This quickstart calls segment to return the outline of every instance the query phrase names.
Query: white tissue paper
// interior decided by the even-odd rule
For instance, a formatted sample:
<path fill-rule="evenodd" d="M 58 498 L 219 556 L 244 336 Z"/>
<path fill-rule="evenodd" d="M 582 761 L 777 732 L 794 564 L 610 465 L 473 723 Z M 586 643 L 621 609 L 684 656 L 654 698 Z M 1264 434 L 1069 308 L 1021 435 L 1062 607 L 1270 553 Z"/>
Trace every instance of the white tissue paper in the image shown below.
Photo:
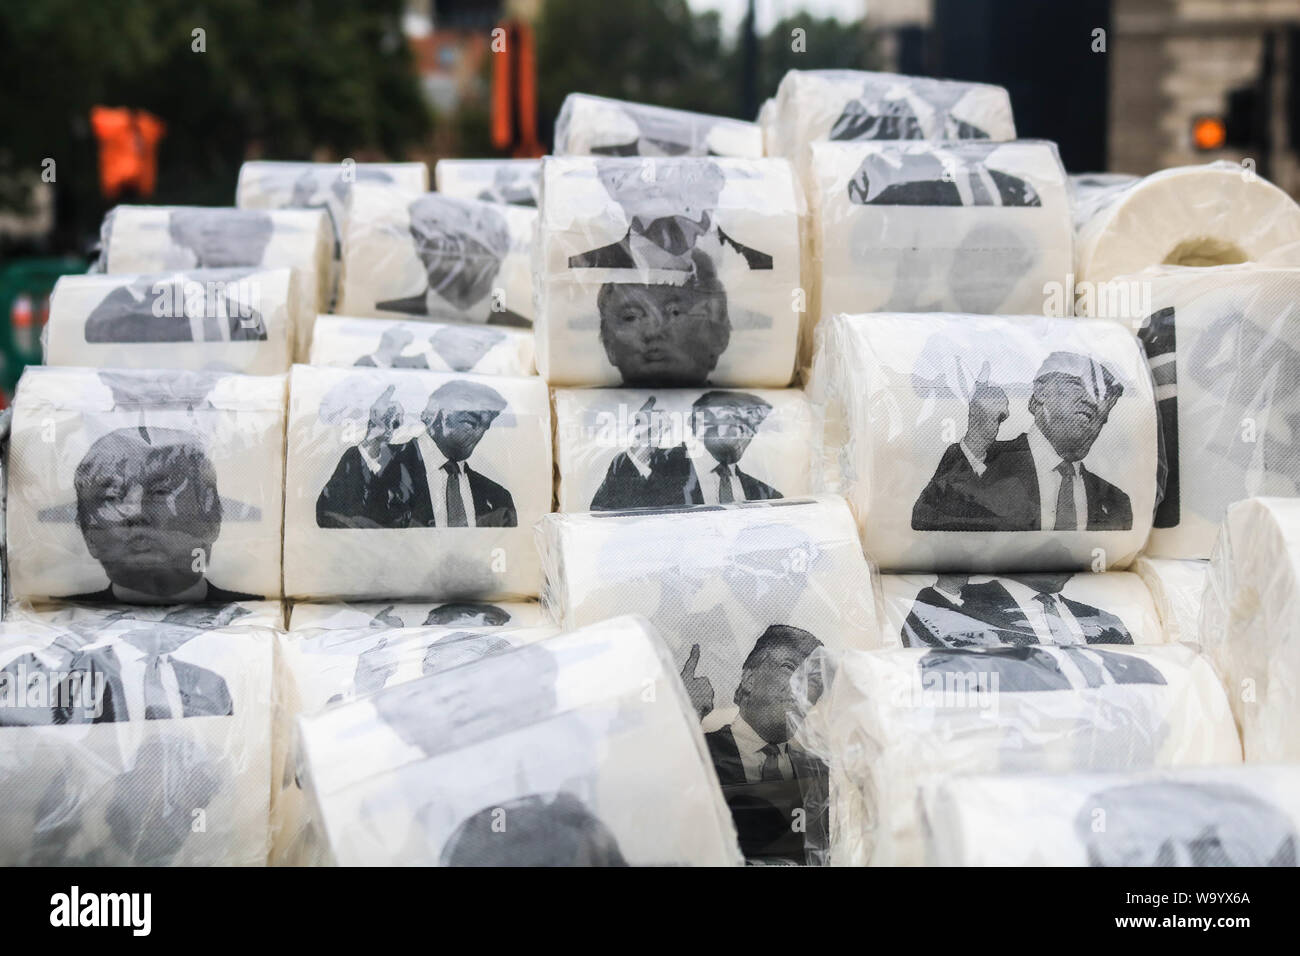
<path fill-rule="evenodd" d="M 299 719 L 304 786 L 318 809 L 318 828 L 334 862 L 344 865 L 738 865 L 736 837 L 690 706 L 663 645 L 643 620 L 623 617 L 504 652 Z"/>
<path fill-rule="evenodd" d="M 8 492 L 10 553 L 22 556 L 10 565 L 12 597 L 19 600 L 143 604 L 220 603 L 279 598 L 285 415 L 285 376 L 248 376 L 176 370 L 105 370 L 34 367 L 24 373 L 15 398 Z"/>
<path fill-rule="evenodd" d="M 1240 745 L 1223 689 L 1207 661 L 1185 646 L 941 648 L 851 652 L 809 663 L 814 673 L 832 665 L 834 673 L 822 678 L 828 687 L 800 730 L 812 751 L 838 755 L 830 765 L 830 841 L 813 852 L 834 865 L 921 865 L 925 853 L 918 797 L 922 787 L 951 775 L 1127 771 L 1241 762 Z"/>
<path fill-rule="evenodd" d="M 1115 197 L 1142 178 L 1132 174 L 1112 173 L 1083 173 L 1068 175 L 1068 184 L 1073 224 L 1076 230 L 1091 218 L 1098 209 L 1112 201 Z"/>
<path fill-rule="evenodd" d="M 24 621 L 0 625 L 0 786 L 0 862 L 4 865 L 152 866 L 265 865 L 269 848 L 269 790 L 271 738 L 272 633 L 255 627 L 212 630 L 125 620 L 109 625 L 83 621 L 55 627 Z"/>
<path fill-rule="evenodd" d="M 1292 766 L 1235 766 L 1119 774 L 1031 775 L 957 777 L 923 788 L 923 798 L 929 863 L 940 866 L 1035 866 L 1162 867 L 1297 866 L 1300 859 L 1300 768 Z"/>
<path fill-rule="evenodd" d="M 1202 268 L 1167 267 L 1116 278 L 1083 300 L 1092 315 L 1127 322 L 1141 341 L 1154 379 L 1163 442 L 1169 467 L 1163 496 L 1146 550 L 1150 555 L 1173 558 L 1208 558 L 1228 504 L 1249 497 L 1291 497 L 1300 493 L 1300 440 L 1295 431 L 1300 419 L 1300 268 L 1277 268 L 1248 264 Z"/>
<path fill-rule="evenodd" d="M 338 313 L 346 315 L 426 318 L 431 320 L 528 327 L 533 319 L 531 248 L 537 220 L 537 210 L 432 193 L 415 196 L 392 188 L 357 184 L 351 191 L 343 240 Z"/>
<path fill-rule="evenodd" d="M 1166 639 L 1169 643 L 1185 643 L 1199 647 L 1199 621 L 1205 584 L 1209 568 L 1209 561 L 1153 558 L 1143 555 L 1138 557 L 1132 567 L 1147 586 L 1159 614 Z"/>
<path fill-rule="evenodd" d="M 317 366 L 350 367 L 407 368 L 495 375 L 529 376 L 535 373 L 532 332 L 495 326 L 322 315 L 316 319 L 309 364 Z"/>
<path fill-rule="evenodd" d="M 294 605 L 290 619 L 290 630 L 295 631 L 315 629 L 352 629 L 365 627 L 402 628 L 441 626 L 466 628 L 473 627 L 535 627 L 549 624 L 550 620 L 537 602 L 529 601 L 464 601 L 458 602 L 407 603 L 389 602 L 353 603 L 323 603 L 303 602 Z"/>
<path fill-rule="evenodd" d="M 1073 238 L 1065 173 L 1054 142 L 1024 140 L 1011 143 L 963 142 L 928 143 L 906 142 L 824 143 L 813 145 L 808 199 L 814 222 L 815 261 L 822 263 L 819 315 L 874 312 L 964 312 L 986 314 L 1071 314 L 1072 304 L 1068 290 L 1073 258 Z"/>
<path fill-rule="evenodd" d="M 479 200 L 511 205 L 534 207 L 538 205 L 541 163 L 540 159 L 440 159 L 434 169 L 436 191 L 455 198 Z"/>
<path fill-rule="evenodd" d="M 1136 574 L 1124 572 L 1084 573 L 1041 571 L 1036 573 L 995 576 L 966 574 L 885 574 L 880 576 L 883 639 L 887 646 L 912 647 L 957 647 L 1045 645 L 1076 646 L 1099 644 L 1160 644 L 1166 641 L 1157 609 L 1143 580 Z"/>
<path fill-rule="evenodd" d="M 552 385 L 705 386 L 785 387 L 792 379 L 805 297 L 802 280 L 801 220 L 805 206 L 787 161 L 702 158 L 543 159 L 543 190 L 536 281 L 538 370 Z"/>
<path fill-rule="evenodd" d="M 800 390 L 678 389 L 646 390 L 608 389 L 556 389 L 554 394 L 559 511 L 602 511 L 701 504 L 725 504 L 803 496 L 810 492 L 810 470 L 817 431 L 811 407 Z"/>
<path fill-rule="evenodd" d="M 762 129 L 756 124 L 733 119 L 571 92 L 566 97 L 556 118 L 553 151 L 555 156 L 716 156 L 758 158 L 764 155 Z"/>
<path fill-rule="evenodd" d="M 1157 265 L 1208 266 L 1253 262 L 1277 265 L 1300 265 L 1300 206 L 1282 190 L 1246 169 L 1226 161 L 1204 165 L 1171 168 L 1156 172 L 1098 202 L 1090 217 L 1078 227 L 1076 247 L 1076 278 L 1081 296 L 1088 293 L 1089 287 Z"/>
<path fill-rule="evenodd" d="M 309 600 L 385 599 L 476 600 L 536 597 L 542 576 L 530 528 L 553 504 L 549 394 L 542 379 L 461 375 L 388 369 L 343 369 L 294 366 L 291 377 L 285 504 L 285 586 L 288 596 Z"/>
<path fill-rule="evenodd" d="M 664 638 L 693 703 L 748 858 L 803 862 L 803 831 L 791 826 L 797 818 L 811 831 L 820 820 L 802 820 L 804 803 L 821 804 L 827 772 L 824 763 L 790 743 L 791 729 L 799 720 L 790 673 L 817 648 L 868 648 L 880 645 L 871 569 L 862 553 L 849 510 L 841 499 L 823 496 L 732 505 L 547 516 L 538 527 L 547 581 L 542 601 L 562 627 L 583 626 L 623 612 L 644 615 Z"/>
<path fill-rule="evenodd" d="M 286 373 L 292 359 L 294 332 L 299 322 L 310 321 L 314 302 L 300 302 L 291 269 L 207 269 L 140 275 L 62 275 L 51 293 L 44 354 L 45 364 L 102 368 L 164 368 L 229 371 L 250 374 Z"/>
<path fill-rule="evenodd" d="M 1137 340 L 1119 323 L 1063 318 L 978 316 L 943 314 L 837 315 L 821 324 L 808 395 L 824 414 L 826 438 L 819 489 L 844 494 L 856 513 L 866 551 L 883 570 L 1002 572 L 1050 570 L 1124 570 L 1147 540 L 1157 499 L 1159 454 L 1156 408 L 1150 373 Z"/>
<path fill-rule="evenodd" d="M 285 626 L 284 605 L 278 601 L 240 601 L 223 604 L 152 605 L 35 604 L 12 604 L 6 611 L 5 621 L 21 620 L 59 626 L 86 625 L 94 627 L 107 626 L 122 621 L 134 621 L 175 625 L 203 629 L 218 629 L 232 626 L 264 628 L 283 630 Z"/>
<path fill-rule="evenodd" d="M 1256 498 L 1230 505 L 1215 546 L 1203 596 L 1199 631 L 1202 650 L 1213 662 L 1224 683 L 1241 733 L 1247 763 L 1300 762 L 1300 738 L 1295 729 L 1295 719 L 1300 710 L 1300 535 L 1300 499 Z"/>

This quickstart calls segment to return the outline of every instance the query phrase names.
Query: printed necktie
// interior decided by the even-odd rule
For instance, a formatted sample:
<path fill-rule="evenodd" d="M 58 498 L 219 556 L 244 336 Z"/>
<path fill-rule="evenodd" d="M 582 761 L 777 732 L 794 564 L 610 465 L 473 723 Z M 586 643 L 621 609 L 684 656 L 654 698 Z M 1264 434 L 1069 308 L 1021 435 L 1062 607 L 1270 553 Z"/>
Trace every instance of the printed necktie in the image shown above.
<path fill-rule="evenodd" d="M 760 750 L 765 756 L 761 769 L 761 781 L 780 781 L 784 779 L 779 760 L 780 752 L 780 747 L 775 744 L 769 743 Z"/>
<path fill-rule="evenodd" d="M 459 462 L 449 461 L 442 467 L 448 474 L 446 489 L 446 499 L 447 523 L 449 527 L 468 527 L 465 508 L 461 493 L 459 477 L 460 473 Z"/>
<path fill-rule="evenodd" d="M 1058 646 L 1071 645 L 1079 643 L 1067 626 L 1060 613 L 1056 598 L 1052 595 L 1040 593 L 1036 595 L 1035 600 L 1042 606 L 1054 644 Z"/>
<path fill-rule="evenodd" d="M 730 467 L 725 464 L 720 464 L 712 470 L 719 476 L 719 503 L 724 504 L 733 503 L 735 500 Z"/>
<path fill-rule="evenodd" d="M 146 665 L 143 686 L 146 720 L 170 719 L 173 715 L 162 678 L 163 657 L 159 654 L 150 657 Z"/>
<path fill-rule="evenodd" d="M 1062 476 L 1056 504 L 1056 513 L 1055 530 L 1078 530 L 1078 522 L 1074 498 L 1075 469 L 1073 463 L 1062 460 L 1054 469 Z"/>

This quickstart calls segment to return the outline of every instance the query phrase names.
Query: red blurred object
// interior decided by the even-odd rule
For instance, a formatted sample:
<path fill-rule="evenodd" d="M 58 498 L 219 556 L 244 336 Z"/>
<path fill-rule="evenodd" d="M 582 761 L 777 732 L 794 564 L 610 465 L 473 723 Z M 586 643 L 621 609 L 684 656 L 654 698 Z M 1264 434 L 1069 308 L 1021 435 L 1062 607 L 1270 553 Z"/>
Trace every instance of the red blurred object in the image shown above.
<path fill-rule="evenodd" d="M 536 65 L 533 32 L 527 22 L 510 21 L 501 25 L 506 37 L 505 50 L 493 51 L 492 90 L 492 142 L 497 149 L 510 151 L 515 157 L 526 158 L 541 156 L 544 152 L 537 140 L 536 85 Z"/>
<path fill-rule="evenodd" d="M 141 197 L 152 195 L 156 185 L 158 144 L 167 132 L 165 123 L 145 110 L 96 106 L 91 109 L 91 125 L 99 145 L 101 192 L 105 198 L 112 199 L 127 191 Z"/>

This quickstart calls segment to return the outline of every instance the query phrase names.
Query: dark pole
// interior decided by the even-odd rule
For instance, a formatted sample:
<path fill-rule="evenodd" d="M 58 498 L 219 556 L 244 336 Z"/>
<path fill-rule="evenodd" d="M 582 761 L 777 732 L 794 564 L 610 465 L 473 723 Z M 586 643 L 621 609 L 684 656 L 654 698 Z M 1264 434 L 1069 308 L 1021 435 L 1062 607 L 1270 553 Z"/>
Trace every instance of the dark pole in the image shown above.
<path fill-rule="evenodd" d="M 756 32 L 756 23 L 755 0 L 748 0 L 747 12 L 741 28 L 742 60 L 741 95 L 741 117 L 752 120 L 757 114 L 758 108 L 757 76 L 758 60 L 758 48 Z"/>

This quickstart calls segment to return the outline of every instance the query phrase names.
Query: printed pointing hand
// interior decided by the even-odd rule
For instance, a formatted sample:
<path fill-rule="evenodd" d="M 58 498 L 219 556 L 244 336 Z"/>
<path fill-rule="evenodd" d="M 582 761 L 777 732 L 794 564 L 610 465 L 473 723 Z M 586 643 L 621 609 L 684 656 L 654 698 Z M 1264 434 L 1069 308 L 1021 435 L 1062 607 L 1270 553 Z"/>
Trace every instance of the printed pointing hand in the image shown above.
<path fill-rule="evenodd" d="M 991 444 L 996 440 L 999 427 L 1009 416 L 1009 404 L 1005 391 L 998 386 L 989 384 L 990 365 L 986 360 L 976 380 L 968 411 L 968 427 L 963 441 L 974 456 L 982 460 Z"/>
<path fill-rule="evenodd" d="M 692 648 L 681 673 L 682 680 L 698 716 L 701 720 L 714 709 L 714 690 L 709 678 L 702 676 L 697 676 L 695 672 L 700 659 L 700 646 L 697 642 Z"/>

